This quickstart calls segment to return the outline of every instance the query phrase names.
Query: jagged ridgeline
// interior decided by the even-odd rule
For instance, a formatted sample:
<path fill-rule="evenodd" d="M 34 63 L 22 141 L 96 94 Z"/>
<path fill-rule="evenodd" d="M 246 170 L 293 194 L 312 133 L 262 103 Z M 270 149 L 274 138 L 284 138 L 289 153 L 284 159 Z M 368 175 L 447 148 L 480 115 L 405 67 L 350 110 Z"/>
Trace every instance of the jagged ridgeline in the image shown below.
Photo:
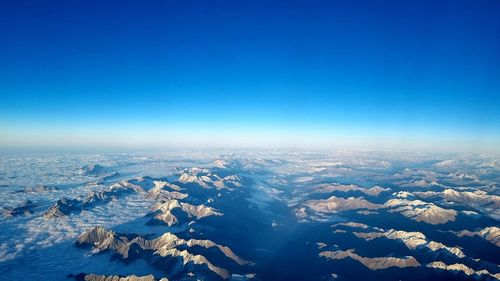
<path fill-rule="evenodd" d="M 215 243 L 209 240 L 201 240 L 193 239 L 185 240 L 173 234 L 168 232 L 157 238 L 149 240 L 145 239 L 141 236 L 131 236 L 116 234 L 101 227 L 96 227 L 78 237 L 76 244 L 80 246 L 87 246 L 92 247 L 94 253 L 106 251 L 111 251 L 122 258 L 125 262 L 130 262 L 138 258 L 143 258 L 154 264 L 171 275 L 174 272 L 186 271 L 186 273 L 199 271 L 201 269 L 213 273 L 219 277 L 225 279 L 230 278 L 230 273 L 226 269 L 215 266 L 201 254 L 194 254 L 190 252 L 193 247 L 199 247 L 207 249 L 213 248 L 216 249 L 228 259 L 239 265 L 247 265 L 249 262 L 239 257 L 229 248 Z"/>
<path fill-rule="evenodd" d="M 252 274 L 248 272 L 253 264 L 234 253 L 229 247 L 207 239 L 183 239 L 180 235 L 196 236 L 193 223 L 208 217 L 220 217 L 225 214 L 217 209 L 205 204 L 213 204 L 223 193 L 230 198 L 230 192 L 243 187 L 243 181 L 240 176 L 228 173 L 225 167 L 210 169 L 193 167 L 182 171 L 175 180 L 171 181 L 165 178 L 154 179 L 150 177 L 145 177 L 123 180 L 108 187 L 77 198 L 62 198 L 49 207 L 43 216 L 47 220 L 56 220 L 71 216 L 77 216 L 83 212 L 90 211 L 110 202 L 123 200 L 129 196 L 139 196 L 151 204 L 151 211 L 144 216 L 143 233 L 147 231 L 147 227 L 163 226 L 166 232 L 154 234 L 120 233 L 100 226 L 93 227 L 82 233 L 76 240 L 75 245 L 80 248 L 87 249 L 94 255 L 110 255 L 110 260 L 121 261 L 125 266 L 137 260 L 144 261 L 163 275 L 159 276 L 150 275 L 140 276 L 101 275 L 90 272 L 85 272 L 73 275 L 77 280 L 161 280 L 188 278 L 195 278 L 213 280 L 231 278 L 230 269 L 238 268 L 238 272 L 247 271 L 245 278 L 252 278 Z M 80 174 L 104 177 L 110 175 L 108 169 L 100 165 L 87 165 L 80 169 Z M 171 227 L 178 227 L 169 231 Z M 188 228 L 187 232 L 181 231 Z M 222 165 L 219 160 L 218 165 Z"/>
<path fill-rule="evenodd" d="M 267 154 L 249 152 L 241 154 L 201 155 L 181 155 L 176 158 L 138 155 L 93 156 L 103 164 L 88 164 L 89 156 L 47 159 L 30 157 L 19 162 L 38 167 L 39 174 L 16 178 L 21 171 L 0 173 L 0 184 L 8 191 L 0 194 L 0 198 L 5 202 L 0 219 L 0 280 L 36 280 L 43 276 L 49 280 L 100 280 L 104 281 L 163 280 L 177 281 L 242 280 L 309 280 L 313 281 L 338 280 L 416 281 L 447 280 L 464 280 L 491 281 L 500 279 L 500 198 L 498 191 L 500 168 L 498 159 L 484 156 L 468 158 L 437 159 L 433 156 L 415 155 L 411 157 L 388 153 L 351 153 L 341 152 L 329 154 L 271 152 Z M 57 174 L 50 165 L 60 165 Z M 16 185 L 5 179 L 15 179 Z"/>

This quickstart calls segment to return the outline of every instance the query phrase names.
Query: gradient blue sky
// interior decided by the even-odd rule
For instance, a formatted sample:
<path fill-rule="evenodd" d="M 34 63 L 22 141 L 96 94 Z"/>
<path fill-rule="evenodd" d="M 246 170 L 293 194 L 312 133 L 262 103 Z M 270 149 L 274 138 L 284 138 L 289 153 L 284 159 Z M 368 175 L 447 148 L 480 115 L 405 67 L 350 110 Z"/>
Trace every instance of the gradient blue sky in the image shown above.
<path fill-rule="evenodd" d="M 5 147 L 24 146 L 225 146 L 278 146 L 395 148 L 478 151 L 500 151 L 500 1 L 399 1 L 132 1 L 87 1 L 1 1 L 0 11 L 0 145 Z"/>

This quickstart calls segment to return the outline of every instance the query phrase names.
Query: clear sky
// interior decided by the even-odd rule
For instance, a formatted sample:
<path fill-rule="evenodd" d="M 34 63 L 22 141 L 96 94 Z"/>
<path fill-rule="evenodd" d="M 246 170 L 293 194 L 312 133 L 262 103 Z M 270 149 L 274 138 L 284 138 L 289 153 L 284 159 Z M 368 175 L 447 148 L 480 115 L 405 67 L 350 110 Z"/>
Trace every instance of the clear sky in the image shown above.
<path fill-rule="evenodd" d="M 200 1 L 21 1 L 1 1 L 0 8 L 0 147 L 59 146 L 152 146 L 277 146 L 394 148 L 477 151 L 500 151 L 500 0 L 366 1 L 258 1 L 254 0 Z"/>

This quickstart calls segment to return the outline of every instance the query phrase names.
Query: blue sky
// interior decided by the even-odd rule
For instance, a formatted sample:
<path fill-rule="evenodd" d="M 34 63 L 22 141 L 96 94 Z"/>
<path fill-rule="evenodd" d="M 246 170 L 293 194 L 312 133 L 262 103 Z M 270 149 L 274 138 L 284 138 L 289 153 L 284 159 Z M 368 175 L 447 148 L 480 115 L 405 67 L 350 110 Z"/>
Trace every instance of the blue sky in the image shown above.
<path fill-rule="evenodd" d="M 500 151 L 500 1 L 484 1 L 226 1 L 37 1 L 3 1 L 0 5 L 0 146 L 218 146 L 276 146 L 402 148 Z"/>

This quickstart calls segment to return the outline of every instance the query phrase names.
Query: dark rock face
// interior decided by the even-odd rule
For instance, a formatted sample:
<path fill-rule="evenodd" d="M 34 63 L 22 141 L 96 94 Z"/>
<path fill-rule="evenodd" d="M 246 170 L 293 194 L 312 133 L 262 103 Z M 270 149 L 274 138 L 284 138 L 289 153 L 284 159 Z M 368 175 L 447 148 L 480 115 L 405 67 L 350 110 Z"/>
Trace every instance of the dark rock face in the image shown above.
<path fill-rule="evenodd" d="M 125 182 L 118 183 L 111 186 L 108 190 L 104 191 L 91 192 L 88 196 L 81 200 L 75 199 L 71 199 L 63 198 L 59 200 L 51 206 L 49 208 L 44 215 L 45 218 L 48 219 L 65 216 L 74 213 L 78 213 L 85 209 L 91 208 L 97 204 L 106 203 L 110 201 L 114 198 L 124 195 L 129 194 L 136 192 L 144 192 L 142 187 L 131 183 L 127 181 L 123 181 Z"/>
<path fill-rule="evenodd" d="M 127 187 L 120 185 L 113 185 L 109 190 L 105 191 L 93 192 L 86 197 L 82 201 L 83 208 L 91 206 L 93 204 L 103 203 L 108 202 L 114 198 L 123 195 L 130 193 L 132 193 L 135 191 L 133 188 Z"/>
<path fill-rule="evenodd" d="M 40 186 L 32 187 L 28 187 L 24 189 L 15 191 L 17 193 L 38 193 L 51 192 L 59 190 L 59 188 L 42 185 Z"/>
<path fill-rule="evenodd" d="M 32 202 L 22 202 L 30 198 L 39 205 L 53 203 L 44 216 L 26 216 L 8 220 L 0 218 L 0 272 L 5 280 L 32 280 L 31 276 L 38 275 L 50 280 L 61 280 L 60 276 L 67 276 L 78 280 L 117 281 L 161 280 L 165 277 L 175 281 L 218 280 L 367 280 L 415 281 L 446 280 L 500 280 L 499 229 L 496 207 L 500 167 L 492 168 L 498 161 L 484 163 L 495 172 L 485 179 L 471 175 L 487 173 L 482 169 L 468 171 L 467 166 L 437 168 L 432 160 L 404 162 L 396 155 L 393 168 L 383 157 L 373 160 L 354 153 L 352 160 L 344 154 L 334 156 L 293 154 L 287 161 L 269 161 L 251 156 L 247 165 L 232 165 L 233 161 L 218 161 L 211 167 L 204 155 L 201 160 L 171 163 L 171 158 L 160 164 L 145 156 L 146 165 L 134 157 L 125 168 L 121 168 L 127 161 L 117 161 L 116 169 L 123 175 L 107 181 L 103 180 L 110 171 L 92 177 L 83 177 L 70 172 L 71 178 L 47 180 L 47 168 L 39 177 L 49 184 L 60 183 L 61 190 L 53 194 L 47 193 L 52 189 L 45 187 L 14 191 L 28 181 L 12 184 L 3 198 L 7 207 L 10 197 L 18 196 L 15 206 L 2 208 L 7 216 L 30 214 Z M 472 176 L 455 175 L 462 169 Z M 471 162 L 470 167 L 480 166 L 482 162 Z M 155 177 L 141 176 L 150 173 Z M 161 174 L 164 166 L 168 172 Z"/>
<path fill-rule="evenodd" d="M 106 172 L 106 169 L 102 166 L 98 164 L 90 164 L 85 166 L 84 165 L 81 169 L 80 167 L 80 173 L 84 175 L 98 175 Z"/>
<path fill-rule="evenodd" d="M 72 199 L 62 198 L 52 205 L 49 208 L 44 215 L 45 219 L 50 219 L 58 217 L 62 217 L 71 214 L 69 213 L 80 212 L 82 209 L 82 205 L 80 201 L 75 199 Z"/>
<path fill-rule="evenodd" d="M 27 201 L 20 205 L 16 207 L 6 207 L 3 209 L 3 213 L 4 217 L 16 217 L 14 216 L 33 214 L 35 205 L 32 201 L 28 200 Z"/>
<path fill-rule="evenodd" d="M 80 247 L 93 247 L 94 251 L 112 251 L 119 255 L 125 262 L 139 258 L 146 258 L 153 259 L 157 262 L 161 261 L 162 264 L 175 264 L 184 264 L 183 268 L 188 268 L 206 271 L 210 274 L 214 274 L 219 278 L 227 279 L 230 275 L 228 271 L 215 265 L 202 255 L 190 252 L 194 246 L 195 249 L 215 249 L 224 256 L 239 265 L 246 265 L 251 263 L 236 255 L 230 248 L 215 243 L 209 240 L 202 240 L 192 239 L 186 240 L 168 232 L 155 239 L 149 240 L 145 239 L 141 236 L 136 236 L 130 239 L 124 236 L 105 229 L 102 227 L 95 227 L 76 238 L 76 245 Z"/>

